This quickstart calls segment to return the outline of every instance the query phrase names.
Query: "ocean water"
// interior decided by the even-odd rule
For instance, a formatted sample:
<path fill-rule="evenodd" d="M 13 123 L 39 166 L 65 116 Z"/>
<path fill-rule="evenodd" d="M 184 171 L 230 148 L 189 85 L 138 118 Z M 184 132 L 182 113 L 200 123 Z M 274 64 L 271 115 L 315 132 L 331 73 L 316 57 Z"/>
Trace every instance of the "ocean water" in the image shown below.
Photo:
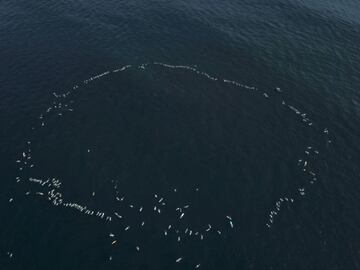
<path fill-rule="evenodd" d="M 240 1 L 94 1 L 2 1 L 0 5 L 0 138 L 1 179 L 0 200 L 0 269 L 308 269 L 360 269 L 360 11 L 360 2 L 352 0 Z"/>

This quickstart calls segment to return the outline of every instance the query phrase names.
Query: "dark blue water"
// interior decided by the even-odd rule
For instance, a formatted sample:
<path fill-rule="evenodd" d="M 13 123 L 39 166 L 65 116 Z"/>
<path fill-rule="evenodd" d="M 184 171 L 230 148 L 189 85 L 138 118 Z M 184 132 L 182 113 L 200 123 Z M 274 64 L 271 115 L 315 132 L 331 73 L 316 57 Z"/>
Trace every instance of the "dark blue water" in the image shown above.
<path fill-rule="evenodd" d="M 0 269 L 339 269 L 360 269 L 360 120 L 360 3 L 353 0 L 301 1 L 19 1 L 1 1 L 0 6 L 0 140 L 1 183 L 0 200 Z"/>

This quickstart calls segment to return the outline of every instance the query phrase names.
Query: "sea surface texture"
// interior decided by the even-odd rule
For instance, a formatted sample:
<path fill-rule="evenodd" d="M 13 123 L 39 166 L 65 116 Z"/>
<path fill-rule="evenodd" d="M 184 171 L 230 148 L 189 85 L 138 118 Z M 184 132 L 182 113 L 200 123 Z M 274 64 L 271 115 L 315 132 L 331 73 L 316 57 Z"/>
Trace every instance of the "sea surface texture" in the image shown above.
<path fill-rule="evenodd" d="M 340 270 L 360 269 L 360 4 L 357 0 L 190 0 L 104 1 L 0 0 L 0 11 L 0 269 L 39 270 L 97 269 L 150 270 L 176 269 L 239 270 L 243 269 Z"/>

